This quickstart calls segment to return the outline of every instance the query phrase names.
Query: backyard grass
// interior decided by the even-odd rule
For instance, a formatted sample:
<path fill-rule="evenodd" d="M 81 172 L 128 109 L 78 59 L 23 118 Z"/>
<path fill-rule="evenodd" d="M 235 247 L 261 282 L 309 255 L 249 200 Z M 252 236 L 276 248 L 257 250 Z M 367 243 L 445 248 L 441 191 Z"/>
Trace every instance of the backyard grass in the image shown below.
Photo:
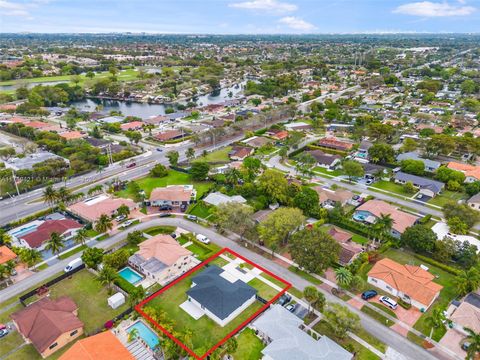
<path fill-rule="evenodd" d="M 0 339 L 0 358 L 16 348 L 21 345 L 24 341 L 21 335 L 16 331 L 10 333 L 6 336 Z M 6 319 L 9 320 L 11 319 Z M 1 322 L 4 323 L 6 322 Z"/>
<path fill-rule="evenodd" d="M 438 195 L 428 201 L 428 204 L 435 205 L 441 207 L 450 202 L 457 202 L 460 200 L 466 199 L 467 197 L 466 193 L 460 192 L 456 192 L 445 190 Z"/>
<path fill-rule="evenodd" d="M 183 279 L 148 303 L 145 307 L 155 308 L 156 310 L 165 312 L 166 318 L 174 322 L 175 331 L 181 334 L 187 328 L 193 330 L 192 342 L 193 346 L 192 350 L 201 356 L 218 342 L 261 308 L 263 304 L 256 301 L 224 327 L 218 325 L 206 315 L 197 320 L 194 319 L 179 306 L 188 299 L 186 292 L 190 289 L 192 276 L 198 275 L 198 271 L 193 274 Z"/>
<path fill-rule="evenodd" d="M 238 346 L 236 352 L 232 354 L 234 359 L 249 360 L 260 360 L 263 356 L 261 352 L 265 347 L 262 341 L 257 337 L 252 329 L 247 328 L 241 332 L 237 339 Z"/>
<path fill-rule="evenodd" d="M 275 289 L 261 280 L 257 278 L 254 278 L 254 279 L 248 282 L 248 284 L 257 290 L 259 296 L 268 301 L 269 301 L 275 297 L 279 292 L 279 291 Z"/>
<path fill-rule="evenodd" d="M 434 303 L 419 319 L 415 324 L 414 327 L 428 337 L 432 328 L 427 324 L 426 320 L 430 315 L 434 308 L 440 308 L 444 311 L 449 303 L 456 298 L 457 292 L 454 285 L 454 280 L 455 276 L 431 264 L 426 264 L 429 268 L 429 272 L 436 276 L 435 282 L 443 286 L 443 287 L 438 298 Z M 422 261 L 413 256 L 414 255 L 406 251 L 401 251 L 393 249 L 390 249 L 384 253 L 384 256 L 392 259 L 402 264 L 422 265 Z M 447 330 L 440 327 L 435 329 L 434 328 L 433 339 L 437 341 L 441 339 Z"/>
<path fill-rule="evenodd" d="M 190 235 L 189 239 L 193 244 L 190 245 L 186 248 L 196 255 L 198 256 L 196 257 L 202 261 L 204 261 L 205 260 L 220 250 L 220 247 L 213 243 L 208 244 L 204 244 L 198 241 Z"/>
<path fill-rule="evenodd" d="M 315 285 L 319 285 L 322 284 L 322 281 L 316 278 L 310 274 L 306 272 L 301 270 L 294 266 L 290 266 L 288 269 L 299 276 Z"/>
<path fill-rule="evenodd" d="M 229 162 L 229 158 L 228 153 L 232 150 L 232 146 L 228 146 L 212 152 L 210 152 L 205 156 L 200 156 L 200 157 L 195 160 L 197 161 L 205 161 L 210 163 Z"/>
<path fill-rule="evenodd" d="M 210 217 L 213 213 L 214 209 L 215 208 L 206 204 L 202 201 L 200 201 L 190 206 L 187 212 L 189 214 L 197 216 L 197 217 L 205 219 Z"/>
<path fill-rule="evenodd" d="M 201 182 L 192 180 L 189 174 L 172 170 L 169 170 L 168 175 L 162 178 L 156 178 L 148 176 L 134 181 L 139 185 L 140 189 L 144 190 L 147 198 L 149 198 L 151 192 L 154 188 L 161 187 L 165 187 L 169 185 L 186 185 L 193 184 L 197 192 L 197 198 L 201 198 L 201 196 L 211 188 L 212 184 L 211 182 Z M 115 194 L 121 197 L 134 198 L 136 194 L 134 194 L 133 190 L 129 185 L 126 189 L 118 192 Z"/>

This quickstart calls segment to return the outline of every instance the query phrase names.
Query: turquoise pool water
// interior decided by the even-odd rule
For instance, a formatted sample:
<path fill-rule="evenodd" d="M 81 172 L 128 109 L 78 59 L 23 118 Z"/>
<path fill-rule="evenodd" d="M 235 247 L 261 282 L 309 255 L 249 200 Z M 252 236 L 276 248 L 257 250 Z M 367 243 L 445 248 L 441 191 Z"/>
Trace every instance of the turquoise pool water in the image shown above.
<path fill-rule="evenodd" d="M 141 321 L 137 321 L 136 323 L 129 327 L 125 330 L 129 333 L 134 329 L 138 329 L 138 334 L 148 345 L 151 349 L 155 348 L 159 342 L 159 337 L 147 326 Z"/>
<path fill-rule="evenodd" d="M 118 272 L 119 275 L 124 279 L 130 283 L 134 285 L 136 284 L 144 278 L 138 273 L 131 268 L 127 266 Z"/>
<path fill-rule="evenodd" d="M 32 225 L 25 227 L 22 228 L 11 234 L 17 237 L 32 232 L 36 230 L 38 226 L 35 224 L 33 225 Z"/>
<path fill-rule="evenodd" d="M 370 217 L 370 213 L 366 211 L 363 211 L 359 210 L 361 211 L 356 211 L 353 216 L 354 220 L 359 221 L 365 221 L 365 220 L 369 215 Z"/>

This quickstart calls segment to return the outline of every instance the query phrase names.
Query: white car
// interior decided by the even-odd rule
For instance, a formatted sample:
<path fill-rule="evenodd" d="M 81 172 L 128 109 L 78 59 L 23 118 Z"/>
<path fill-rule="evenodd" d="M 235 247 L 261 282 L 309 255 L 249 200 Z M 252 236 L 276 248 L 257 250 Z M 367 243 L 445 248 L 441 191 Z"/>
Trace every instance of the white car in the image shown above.
<path fill-rule="evenodd" d="M 131 225 L 134 221 L 135 220 L 128 220 L 126 221 L 120 225 L 120 227 L 125 228 Z"/>
<path fill-rule="evenodd" d="M 201 234 L 197 234 L 196 237 L 197 240 L 205 244 L 209 244 L 210 243 L 210 239 L 209 239 L 205 236 Z"/>

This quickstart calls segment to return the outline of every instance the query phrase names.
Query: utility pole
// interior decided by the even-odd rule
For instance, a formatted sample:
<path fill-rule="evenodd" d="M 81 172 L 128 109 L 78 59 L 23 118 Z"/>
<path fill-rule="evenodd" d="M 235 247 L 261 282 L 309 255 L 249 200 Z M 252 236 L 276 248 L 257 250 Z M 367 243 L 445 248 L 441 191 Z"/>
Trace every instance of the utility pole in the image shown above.
<path fill-rule="evenodd" d="M 14 169 L 12 167 L 11 171 L 12 169 L 12 173 L 13 181 L 15 185 L 16 191 L 18 196 L 20 196 L 20 194 L 18 186 L 15 175 Z"/>

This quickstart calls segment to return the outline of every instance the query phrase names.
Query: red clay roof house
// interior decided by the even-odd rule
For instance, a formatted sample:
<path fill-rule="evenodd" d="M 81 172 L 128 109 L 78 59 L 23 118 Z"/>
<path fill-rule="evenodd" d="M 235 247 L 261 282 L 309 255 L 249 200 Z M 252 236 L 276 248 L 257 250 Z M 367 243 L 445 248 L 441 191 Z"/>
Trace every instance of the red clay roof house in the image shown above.
<path fill-rule="evenodd" d="M 121 130 L 125 131 L 130 130 L 137 130 L 142 128 L 144 124 L 142 121 L 134 121 L 126 123 L 120 125 Z"/>
<path fill-rule="evenodd" d="M 394 295 L 405 298 L 405 295 L 412 300 L 412 305 L 419 307 L 428 307 L 438 296 L 443 287 L 433 282 L 435 276 L 427 271 L 418 266 L 410 265 L 402 265 L 388 258 L 384 258 L 375 264 L 368 274 L 369 282 L 374 284 Z M 375 281 L 371 281 L 372 277 Z M 382 283 L 386 284 L 384 287 Z"/>
<path fill-rule="evenodd" d="M 247 147 L 236 146 L 232 148 L 232 149 L 228 154 L 231 160 L 243 160 L 247 157 L 251 155 L 254 152 L 253 148 Z"/>
<path fill-rule="evenodd" d="M 266 134 L 267 135 L 275 139 L 279 140 L 283 140 L 287 138 L 288 138 L 289 135 L 288 131 L 279 129 L 271 129 L 267 131 Z"/>
<path fill-rule="evenodd" d="M 101 333 L 79 340 L 66 351 L 58 360 L 135 360 L 133 356 L 114 334 L 110 331 L 106 331 Z"/>
<path fill-rule="evenodd" d="M 72 205 L 68 208 L 71 212 L 82 218 L 91 222 L 95 221 L 103 214 L 110 216 L 112 216 L 121 205 L 127 205 L 131 211 L 137 207 L 135 202 L 130 199 L 118 198 L 112 198 L 106 195 L 100 195 L 95 197 L 76 203 Z"/>
<path fill-rule="evenodd" d="M 5 263 L 11 260 L 14 260 L 17 256 L 11 249 L 4 245 L 2 246 L 0 246 L 0 265 Z"/>
<path fill-rule="evenodd" d="M 52 233 L 56 233 L 62 236 L 66 235 L 68 238 L 68 234 L 75 230 L 83 227 L 81 224 L 74 220 L 70 219 L 61 219 L 59 220 L 46 220 L 38 227 L 36 231 L 20 236 L 18 237 L 26 242 L 27 242 L 30 248 L 36 248 L 40 247 L 43 243 L 49 239 Z"/>
<path fill-rule="evenodd" d="M 84 133 L 79 131 L 67 131 L 65 132 L 59 134 L 59 135 L 67 140 L 71 140 L 76 139 L 83 138 L 87 136 L 88 135 Z"/>
<path fill-rule="evenodd" d="M 262 137 L 255 136 L 251 138 L 244 141 L 244 143 L 250 146 L 255 148 L 259 148 L 267 144 L 272 142 L 272 140 Z"/>
<path fill-rule="evenodd" d="M 152 206 L 159 206 L 167 204 L 169 205 L 173 205 L 188 204 L 195 197 L 196 193 L 192 186 L 186 185 L 172 185 L 167 187 L 157 188 L 153 189 L 150 195 L 149 199 Z"/>
<path fill-rule="evenodd" d="M 169 120 L 168 117 L 161 115 L 157 116 L 156 116 L 148 118 L 143 120 L 144 122 L 150 124 L 157 125 L 161 123 L 165 122 Z"/>
<path fill-rule="evenodd" d="M 29 341 L 43 355 L 46 353 L 52 353 L 83 333 L 83 322 L 78 319 L 77 315 L 78 307 L 71 298 L 65 296 L 54 300 L 45 297 L 19 311 L 12 314 L 11 317 L 22 336 Z M 64 334 L 70 334 L 69 338 L 61 344 L 54 345 Z M 77 333 L 73 334 L 76 329 Z"/>
<path fill-rule="evenodd" d="M 339 243 L 341 247 L 341 251 L 339 255 L 339 264 L 344 266 L 350 264 L 359 254 L 363 252 L 363 247 L 359 244 L 352 242 L 352 234 L 349 233 L 333 226 L 329 229 L 328 234 L 333 238 Z"/>
<path fill-rule="evenodd" d="M 178 139 L 184 137 L 184 133 L 179 130 L 169 130 L 162 132 L 155 135 L 155 138 L 160 141 L 166 141 Z"/>
<path fill-rule="evenodd" d="M 337 150 L 348 151 L 352 149 L 353 145 L 352 143 L 347 142 L 339 140 L 335 138 L 331 137 L 332 138 L 323 138 L 319 140 L 318 145 L 324 147 Z"/>

